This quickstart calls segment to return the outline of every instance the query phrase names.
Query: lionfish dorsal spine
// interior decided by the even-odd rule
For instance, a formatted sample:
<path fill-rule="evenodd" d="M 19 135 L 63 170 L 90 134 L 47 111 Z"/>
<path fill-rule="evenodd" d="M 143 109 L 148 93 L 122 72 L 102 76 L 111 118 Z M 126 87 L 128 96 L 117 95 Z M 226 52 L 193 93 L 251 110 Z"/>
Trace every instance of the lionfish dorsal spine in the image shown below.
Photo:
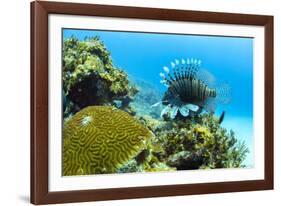
<path fill-rule="evenodd" d="M 172 72 L 170 72 L 170 69 L 166 66 L 162 67 L 165 72 L 165 74 L 163 73 L 159 73 L 162 78 L 161 83 L 165 84 L 170 85 L 175 82 L 179 82 L 177 83 L 176 84 L 177 90 L 182 86 L 183 86 L 187 87 L 188 82 L 185 82 L 188 78 L 190 82 L 191 81 L 196 78 L 196 75 L 199 69 L 201 64 L 201 60 L 199 60 L 191 58 L 186 60 L 182 59 L 180 60 L 176 59 L 170 63 Z M 188 93 L 192 91 L 192 89 L 189 91 L 183 91 Z"/>
<path fill-rule="evenodd" d="M 176 59 L 176 62 L 177 63 L 171 62 L 172 67 L 173 71 L 173 74 L 176 80 L 180 79 L 179 78 L 177 72 L 178 65 L 177 67 L 178 64 L 175 64 L 178 63 Z"/>
<path fill-rule="evenodd" d="M 182 66 L 181 69 L 181 79 L 184 79 L 185 77 L 185 73 L 184 66 Z"/>

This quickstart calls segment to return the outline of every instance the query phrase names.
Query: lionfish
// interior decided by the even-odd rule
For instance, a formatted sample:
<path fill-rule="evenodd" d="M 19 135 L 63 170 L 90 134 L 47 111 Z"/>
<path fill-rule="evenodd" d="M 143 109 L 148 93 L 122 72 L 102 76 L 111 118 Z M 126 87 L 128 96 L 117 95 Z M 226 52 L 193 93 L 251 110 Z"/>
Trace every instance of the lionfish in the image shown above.
<path fill-rule="evenodd" d="M 199 114 L 204 110 L 211 113 L 214 113 L 217 102 L 225 103 L 229 102 L 229 95 L 230 89 L 228 85 L 226 84 L 219 86 L 215 86 L 215 78 L 207 71 L 201 68 L 201 60 L 191 58 L 186 60 L 184 58 L 180 61 L 176 59 L 175 62 L 171 62 L 171 70 L 166 66 L 162 67 L 165 73 L 160 72 L 160 76 L 162 79 L 160 82 L 166 86 L 167 86 L 167 90 L 164 94 L 162 101 L 152 105 L 152 107 L 160 105 L 161 103 L 165 106 L 161 113 L 161 117 L 167 116 L 173 119 L 180 113 L 183 117 L 192 116 Z"/>

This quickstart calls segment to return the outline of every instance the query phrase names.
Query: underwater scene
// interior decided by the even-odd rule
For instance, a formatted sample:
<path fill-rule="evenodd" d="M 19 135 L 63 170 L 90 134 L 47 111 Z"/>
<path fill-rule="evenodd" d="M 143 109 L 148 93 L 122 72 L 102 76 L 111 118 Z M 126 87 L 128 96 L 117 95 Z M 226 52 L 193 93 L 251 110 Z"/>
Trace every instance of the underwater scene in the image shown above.
<path fill-rule="evenodd" d="M 70 29 L 62 29 L 62 97 L 63 103 L 62 170 L 63 176 L 86 175 L 118 173 L 153 172 L 205 169 L 250 168 L 254 167 L 253 106 L 253 39 L 244 37 L 234 37 L 136 32 Z"/>

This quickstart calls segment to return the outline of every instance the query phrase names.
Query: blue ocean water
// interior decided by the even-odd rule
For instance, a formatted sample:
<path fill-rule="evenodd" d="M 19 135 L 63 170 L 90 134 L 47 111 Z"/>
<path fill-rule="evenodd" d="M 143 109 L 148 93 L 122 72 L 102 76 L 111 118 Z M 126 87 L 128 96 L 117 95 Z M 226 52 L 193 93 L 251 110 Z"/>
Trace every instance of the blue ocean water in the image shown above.
<path fill-rule="evenodd" d="M 162 92 L 166 91 L 166 87 L 160 83 L 159 73 L 163 71 L 163 66 L 170 66 L 170 62 L 179 59 L 195 58 L 202 60 L 202 67 L 212 73 L 218 82 L 223 82 L 228 84 L 231 88 L 231 100 L 229 104 L 225 105 L 219 105 L 216 109 L 216 115 L 220 115 L 222 111 L 226 111 L 225 119 L 222 126 L 233 130 L 239 140 L 245 141 L 250 151 L 244 163 L 249 167 L 253 166 L 253 147 L 254 143 L 253 138 L 253 38 L 190 35 L 168 34 L 133 32 L 99 31 L 91 30 L 63 29 L 63 38 L 67 38 L 74 36 L 80 40 L 84 40 L 85 37 L 99 36 L 111 54 L 114 65 L 123 69 L 131 76 L 135 78 L 142 79 L 152 84 Z"/>

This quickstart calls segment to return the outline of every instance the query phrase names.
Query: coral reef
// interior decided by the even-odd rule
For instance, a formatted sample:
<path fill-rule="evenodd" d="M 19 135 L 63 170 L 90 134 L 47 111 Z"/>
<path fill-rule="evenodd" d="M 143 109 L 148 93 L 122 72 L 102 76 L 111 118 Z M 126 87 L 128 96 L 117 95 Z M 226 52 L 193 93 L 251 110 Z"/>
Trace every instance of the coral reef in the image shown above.
<path fill-rule="evenodd" d="M 233 168 L 244 167 L 243 162 L 248 152 L 248 150 L 244 143 L 238 142 L 234 135 L 234 131 L 226 132 L 228 131 L 220 126 L 219 121 L 214 115 L 205 113 L 190 119 L 186 119 L 175 121 L 167 121 L 167 122 L 146 118 L 140 118 L 141 122 L 154 132 L 155 136 L 153 144 L 156 145 L 161 145 L 162 149 L 163 150 L 153 151 L 154 156 L 158 158 L 159 161 L 164 163 L 169 167 L 173 168 L 174 166 L 178 170 L 203 169 L 222 168 Z"/>
<path fill-rule="evenodd" d="M 152 137 L 147 143 L 147 148 L 145 149 L 140 153 L 133 159 L 123 166 L 118 170 L 119 173 L 144 172 L 152 172 L 171 171 L 175 171 L 176 169 L 175 167 L 171 167 L 166 164 L 165 162 L 161 162 L 156 155 L 159 152 L 163 152 L 163 148 L 158 144 L 155 141 L 154 137 Z"/>
<path fill-rule="evenodd" d="M 188 170 L 197 169 L 234 168 L 239 168 L 244 167 L 243 162 L 248 152 L 246 145 L 242 142 L 238 142 L 234 135 L 233 131 L 228 132 L 219 124 L 220 120 L 213 115 L 205 113 L 188 119 L 175 120 L 171 121 L 166 121 L 155 119 L 148 115 L 138 117 L 140 122 L 152 131 L 156 135 L 147 142 L 147 148 L 121 168 L 118 172 L 138 172 L 161 171 Z"/>
<path fill-rule="evenodd" d="M 160 161 L 158 157 L 157 156 L 158 153 L 163 153 L 164 151 L 162 145 L 157 141 L 157 137 L 153 135 L 153 137 L 148 140 L 150 141 L 147 141 L 147 148 L 145 149 L 134 158 L 121 168 L 118 172 L 122 173 L 135 172 L 150 172 L 171 171 L 175 171 L 176 169 L 175 167 L 171 167 L 167 165 L 165 161 Z M 149 130 L 154 131 L 158 128 L 161 128 L 165 123 L 156 119 L 155 119 L 148 115 L 138 117 L 141 124 L 146 125 Z"/>
<path fill-rule="evenodd" d="M 108 173 L 114 173 L 122 166 L 126 164 L 137 155 L 147 148 L 147 142 L 154 136 L 148 129 L 138 122 L 134 117 L 123 111 L 110 106 L 89 106 L 76 113 L 74 116 L 65 121 L 63 129 L 63 175 L 67 176 L 72 175 L 82 175 Z"/>
<path fill-rule="evenodd" d="M 90 105 L 113 105 L 113 100 L 121 100 L 123 108 L 130 106 L 128 103 L 137 92 L 137 90 L 134 86 L 130 84 L 126 73 L 120 69 L 115 67 L 112 62 L 109 51 L 108 51 L 103 43 L 98 37 L 88 38 L 83 41 L 79 41 L 78 39 L 73 37 L 64 40 L 63 45 L 63 88 L 66 96 L 69 101 L 66 109 L 65 116 L 76 112 Z M 129 107 L 128 111 L 130 111 Z"/>
<path fill-rule="evenodd" d="M 214 116 L 213 112 L 204 113 L 203 108 L 207 111 L 205 101 L 210 95 L 215 96 L 215 90 L 209 89 L 198 80 L 194 80 L 195 76 L 181 76 L 184 83 L 178 84 L 179 78 L 169 79 L 169 68 L 163 68 L 167 75 L 159 74 L 165 80 L 164 84 L 171 83 L 169 92 L 164 93 L 164 99 L 159 89 L 143 80 L 129 80 L 127 73 L 113 65 L 110 55 L 104 44 L 98 37 L 88 38 L 82 41 L 72 37 L 63 41 L 63 90 L 62 95 L 64 116 L 63 139 L 63 175 L 83 175 L 109 173 L 152 172 L 199 169 L 230 168 L 244 167 L 243 162 L 248 152 L 246 145 L 242 142 L 238 142 L 233 131 L 228 131 L 220 125 L 224 118 L 224 111 L 219 119 Z M 182 96 L 193 92 L 176 89 L 187 84 L 192 84 L 200 101 L 204 101 L 204 105 L 191 104 L 183 99 L 179 100 L 176 94 L 179 90 Z M 194 75 L 193 67 L 187 66 L 188 72 L 180 74 Z M 180 63 L 173 63 L 174 67 Z M 174 73 L 178 77 L 179 73 Z M 206 90 L 209 95 L 205 95 Z M 186 64 L 183 60 L 182 65 Z"/>

